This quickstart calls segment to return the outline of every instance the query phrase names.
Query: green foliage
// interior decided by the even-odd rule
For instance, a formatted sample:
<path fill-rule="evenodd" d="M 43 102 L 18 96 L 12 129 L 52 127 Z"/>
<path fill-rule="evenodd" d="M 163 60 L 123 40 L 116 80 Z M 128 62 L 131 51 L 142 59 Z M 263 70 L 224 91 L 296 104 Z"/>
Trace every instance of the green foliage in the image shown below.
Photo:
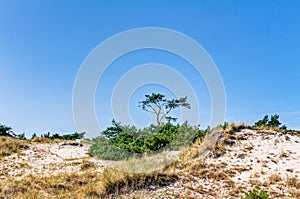
<path fill-rule="evenodd" d="M 5 125 L 0 124 L 0 136 L 5 136 L 9 137 L 23 139 L 27 139 L 25 138 L 25 134 L 26 133 L 16 134 L 12 131 L 12 128 Z"/>
<path fill-rule="evenodd" d="M 257 127 L 267 126 L 269 119 L 268 120 L 268 115 L 265 115 L 263 119 L 258 121 L 259 122 L 256 122 L 254 126 Z"/>
<path fill-rule="evenodd" d="M 225 121 L 223 124 L 220 124 L 216 127 L 219 128 L 220 128 L 224 130 L 229 126 L 229 123 Z"/>
<path fill-rule="evenodd" d="M 271 115 L 270 120 L 268 115 L 265 115 L 263 119 L 256 122 L 253 127 L 260 128 L 266 127 L 269 128 L 276 128 L 285 130 L 288 128 L 284 125 L 280 127 L 281 123 L 280 121 L 279 123 L 279 115 L 277 114 L 273 115 Z"/>
<path fill-rule="evenodd" d="M 45 133 L 41 135 L 41 138 L 50 138 L 50 132 L 46 133 Z"/>
<path fill-rule="evenodd" d="M 85 132 L 79 133 L 76 132 L 72 134 L 59 135 L 58 133 L 55 133 L 52 135 L 51 136 L 49 131 L 48 133 L 42 134 L 41 137 L 42 138 L 54 139 L 69 140 L 75 140 L 84 138 L 84 136 Z M 32 139 L 36 137 L 37 137 L 35 133 L 34 133 L 32 137 Z"/>
<path fill-rule="evenodd" d="M 4 125 L 0 124 L 0 136 L 3 136 L 14 137 L 17 136 L 13 133 L 12 128 Z"/>
<path fill-rule="evenodd" d="M 271 115 L 270 121 L 268 122 L 267 126 L 272 127 L 278 128 L 281 124 L 279 121 L 279 115 L 275 114 L 276 115 Z"/>
<path fill-rule="evenodd" d="M 191 126 L 186 122 L 185 122 L 177 129 L 177 133 L 170 144 L 170 149 L 173 150 L 179 150 L 181 146 L 182 147 L 188 146 L 195 142 L 196 140 L 200 138 L 204 138 L 204 137 L 209 131 L 208 129 L 204 130 L 205 131 L 198 129 L 201 127 L 199 126 Z"/>
<path fill-rule="evenodd" d="M 152 95 L 145 95 L 146 99 L 144 101 L 138 102 L 142 105 L 139 106 L 144 110 L 148 112 L 153 113 L 156 115 L 156 121 L 158 125 L 162 125 L 164 120 L 167 120 L 168 123 L 172 121 L 176 121 L 177 118 L 172 117 L 167 115 L 171 112 L 170 111 L 178 107 L 182 107 L 189 108 L 190 110 L 190 105 L 187 101 L 187 97 L 182 97 L 178 99 L 173 99 L 169 100 L 165 99 L 165 95 L 158 93 L 152 93 Z"/>
<path fill-rule="evenodd" d="M 102 159 L 111 160 L 116 160 L 125 159 L 129 157 L 131 155 L 128 151 L 122 150 L 117 147 L 111 143 L 108 139 L 101 136 L 98 137 L 93 139 L 92 141 L 93 143 L 89 149 L 89 154 L 97 157 Z"/>
<path fill-rule="evenodd" d="M 132 156 L 139 156 L 145 153 L 152 153 L 159 150 L 164 149 L 177 150 L 181 147 L 190 145 L 192 143 L 198 138 L 203 138 L 208 131 L 203 131 L 199 129 L 199 126 L 194 126 L 196 127 L 189 126 L 187 122 L 181 125 L 172 125 L 171 123 L 167 123 L 163 125 L 151 125 L 142 129 L 137 129 L 133 126 L 122 126 L 118 123 L 113 120 L 112 125 L 102 132 L 102 136 L 95 138 L 92 142 L 89 152 L 90 155 L 96 156 L 102 159 L 116 160 L 129 158 L 127 157 Z"/>
<path fill-rule="evenodd" d="M 110 138 L 115 138 L 118 134 L 122 132 L 122 129 L 120 123 L 117 123 L 113 118 L 112 122 L 112 126 L 109 127 L 104 131 L 102 133 L 105 137 Z"/>
<path fill-rule="evenodd" d="M 22 133 L 17 135 L 14 137 L 21 139 L 26 139 L 25 134 L 25 132 Z"/>
<path fill-rule="evenodd" d="M 36 138 L 37 137 L 36 133 L 34 133 L 31 138 L 32 139 Z"/>
<path fill-rule="evenodd" d="M 269 197 L 268 193 L 265 191 L 259 191 L 258 189 L 254 189 L 250 191 L 246 193 L 245 194 L 245 198 L 243 199 L 268 199 Z"/>

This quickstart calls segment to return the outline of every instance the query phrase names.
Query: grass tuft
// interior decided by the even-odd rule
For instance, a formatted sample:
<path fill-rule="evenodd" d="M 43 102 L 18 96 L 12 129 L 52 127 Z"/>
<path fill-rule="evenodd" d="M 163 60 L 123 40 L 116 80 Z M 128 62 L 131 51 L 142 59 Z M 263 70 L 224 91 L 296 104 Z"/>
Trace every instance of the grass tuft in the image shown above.
<path fill-rule="evenodd" d="M 28 146 L 30 142 L 26 140 L 23 140 L 15 138 L 4 136 L 0 136 L 0 158 L 11 155 L 11 154 L 20 152 L 23 148 L 24 149 L 28 148 Z"/>
<path fill-rule="evenodd" d="M 155 172 L 144 174 L 132 174 L 121 172 L 121 171 L 110 168 L 106 168 L 102 174 L 101 182 L 103 187 L 104 191 L 101 196 L 107 196 L 111 194 L 118 194 L 125 193 L 149 187 L 150 186 L 159 186 L 159 187 L 168 185 L 175 182 L 178 178 L 177 176 L 173 174 L 169 174 L 161 172 Z"/>

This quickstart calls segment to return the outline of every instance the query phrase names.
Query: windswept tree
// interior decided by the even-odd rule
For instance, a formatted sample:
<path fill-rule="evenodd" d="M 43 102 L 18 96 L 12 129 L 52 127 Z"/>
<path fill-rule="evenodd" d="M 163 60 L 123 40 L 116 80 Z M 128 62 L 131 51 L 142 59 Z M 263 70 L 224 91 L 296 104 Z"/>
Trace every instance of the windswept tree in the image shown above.
<path fill-rule="evenodd" d="M 163 124 L 163 121 L 166 120 L 169 122 L 172 120 L 172 121 L 176 121 L 177 118 L 176 118 L 169 116 L 169 113 L 174 109 L 180 107 L 182 107 L 190 109 L 190 105 L 187 101 L 187 97 L 182 97 L 178 99 L 173 99 L 169 100 L 165 98 L 165 95 L 158 93 L 152 93 L 152 95 L 145 95 L 146 99 L 144 101 L 138 102 L 140 103 L 139 107 L 148 112 L 155 114 L 157 124 L 159 125 Z"/>

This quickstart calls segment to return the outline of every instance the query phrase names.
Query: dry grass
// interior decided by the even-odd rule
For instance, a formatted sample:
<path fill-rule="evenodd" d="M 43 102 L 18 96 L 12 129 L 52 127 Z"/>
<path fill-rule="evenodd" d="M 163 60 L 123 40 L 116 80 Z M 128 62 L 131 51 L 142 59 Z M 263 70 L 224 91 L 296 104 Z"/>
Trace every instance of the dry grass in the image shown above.
<path fill-rule="evenodd" d="M 205 136 L 204 139 L 200 140 L 198 140 L 190 147 L 184 151 L 180 157 L 180 162 L 185 162 L 187 163 L 191 161 L 196 161 L 200 159 L 204 159 L 214 148 L 216 144 L 217 144 L 224 134 L 222 130 L 218 129 L 215 129 L 210 133 Z"/>
<path fill-rule="evenodd" d="M 293 187 L 299 189 L 300 189 L 300 181 L 294 176 L 290 177 L 292 176 L 288 176 L 286 180 L 286 183 L 288 187 Z"/>
<path fill-rule="evenodd" d="M 260 181 L 256 179 L 250 179 L 249 181 L 252 186 L 259 187 L 263 185 L 264 184 Z"/>
<path fill-rule="evenodd" d="M 68 142 L 74 142 L 76 141 L 66 140 L 60 139 L 56 139 L 44 138 L 36 137 L 34 138 L 30 141 L 37 143 L 53 143 Z"/>
<path fill-rule="evenodd" d="M 95 198 L 114 198 L 117 194 L 117 196 L 128 193 L 132 191 L 146 188 L 150 186 L 162 187 L 176 181 L 179 178 L 171 172 L 168 172 L 164 170 L 139 174 L 135 173 L 128 173 L 112 168 L 107 168 L 101 173 L 96 171 L 98 165 L 88 158 L 85 158 L 80 161 L 79 159 L 68 161 L 71 164 L 77 164 L 80 168 L 80 172 L 72 173 L 65 173 L 67 172 L 45 176 L 29 175 L 18 178 L 8 178 L 0 179 L 0 197 L 17 198 Z M 142 167 L 146 164 L 151 164 L 148 162 L 139 162 L 138 166 Z"/>
<path fill-rule="evenodd" d="M 109 168 L 107 168 L 101 173 L 87 171 L 81 174 L 69 173 L 65 173 L 56 175 L 40 177 L 36 176 L 29 176 L 20 180 L 10 179 L 4 183 L 0 181 L 0 196 L 15 198 L 93 198 L 104 198 L 111 197 L 116 194 L 117 195 L 152 186 L 164 186 L 174 182 L 178 179 L 177 176 L 160 172 L 156 172 L 149 174 L 130 174 Z"/>
<path fill-rule="evenodd" d="M 176 161 L 177 159 L 178 154 L 174 154 L 172 155 L 170 151 L 163 151 L 163 152 L 155 154 L 147 155 L 145 155 L 141 157 L 132 157 L 127 160 L 121 161 L 116 162 L 113 167 L 118 170 L 129 173 L 150 173 L 154 171 L 163 169 L 167 167 Z"/>
<path fill-rule="evenodd" d="M 228 139 L 231 140 L 236 138 L 230 134 L 217 129 L 215 129 L 212 133 L 207 135 L 202 142 L 197 142 L 188 150 L 184 153 L 179 162 L 174 165 L 175 169 L 173 172 L 177 174 L 180 178 L 185 187 L 188 191 L 186 190 L 179 194 L 178 198 L 187 198 L 188 195 L 191 198 L 199 198 L 209 195 L 213 198 L 219 196 L 221 190 L 215 189 L 211 189 L 207 190 L 207 183 L 205 188 L 201 186 L 203 185 L 201 182 L 209 183 L 211 187 L 217 186 L 221 184 L 223 188 L 229 191 L 235 188 L 235 184 L 231 178 L 231 174 L 228 170 L 226 164 L 209 164 L 204 161 L 204 158 L 208 156 L 218 157 L 224 154 L 226 150 L 227 145 L 224 140 Z M 232 192 L 233 195 L 237 197 L 236 192 Z M 241 190 L 236 189 L 237 192 Z M 246 168 L 242 168 L 243 171 Z"/>
<path fill-rule="evenodd" d="M 141 174 L 131 173 L 132 174 L 122 172 L 111 168 L 106 168 L 102 174 L 101 182 L 104 190 L 105 190 L 102 194 L 102 196 L 106 196 L 112 194 L 119 194 L 141 189 L 151 186 L 159 186 L 159 187 L 168 185 L 175 182 L 178 178 L 177 175 L 171 173 L 165 172 L 158 172 L 160 171 L 145 174 L 145 173 Z"/>
<path fill-rule="evenodd" d="M 212 154 L 214 158 L 217 158 L 223 155 L 224 153 L 225 155 L 226 150 L 226 146 L 224 142 L 217 142 L 212 151 Z"/>
<path fill-rule="evenodd" d="M 20 152 L 23 149 L 27 148 L 30 143 L 30 142 L 26 140 L 22 140 L 14 138 L 4 136 L 0 136 L 0 158 L 6 156 L 11 155 L 11 154 Z"/>
<path fill-rule="evenodd" d="M 291 195 L 293 198 L 298 198 L 296 199 L 300 198 L 300 190 L 298 189 L 299 190 L 295 189 L 289 189 L 288 191 Z"/>
<path fill-rule="evenodd" d="M 240 131 L 242 129 L 252 129 L 252 127 L 248 124 L 247 124 L 244 122 L 238 122 L 240 123 L 235 124 L 237 123 L 232 123 L 228 124 L 224 130 L 225 134 L 226 133 L 232 134 L 231 133 Z"/>
<path fill-rule="evenodd" d="M 258 131 L 259 132 L 267 132 L 265 133 L 270 132 L 276 132 L 274 131 L 279 132 L 283 132 L 281 133 L 285 132 L 289 132 L 289 131 L 278 127 L 272 127 L 263 125 L 258 127 L 253 127 L 253 129 Z M 292 133 L 295 131 L 290 131 Z"/>
<path fill-rule="evenodd" d="M 282 179 L 280 176 L 281 175 L 276 174 L 272 174 L 269 178 L 269 183 L 271 184 L 275 184 L 283 180 Z"/>
<path fill-rule="evenodd" d="M 11 179 L 7 180 L 4 185 L 0 182 L 2 189 L 0 189 L 0 195 L 10 198 L 68 198 L 81 198 L 93 196 L 100 196 L 101 192 L 100 185 L 99 183 L 101 179 L 99 174 L 94 172 L 86 172 L 82 174 L 70 174 L 66 173 L 50 176 L 45 177 L 33 176 L 29 176 L 19 180 Z"/>
<path fill-rule="evenodd" d="M 77 163 L 81 165 L 80 166 L 81 170 L 96 169 L 97 168 L 97 164 L 88 160 L 89 159 L 83 159 L 82 162 Z"/>

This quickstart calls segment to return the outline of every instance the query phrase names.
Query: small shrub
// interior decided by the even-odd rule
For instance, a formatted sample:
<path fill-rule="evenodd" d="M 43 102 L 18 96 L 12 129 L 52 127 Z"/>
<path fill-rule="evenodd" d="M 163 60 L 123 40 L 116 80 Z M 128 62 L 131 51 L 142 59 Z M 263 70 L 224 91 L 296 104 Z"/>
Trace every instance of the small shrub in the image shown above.
<path fill-rule="evenodd" d="M 268 115 L 265 115 L 264 118 L 256 122 L 253 126 L 255 128 L 261 128 L 276 129 L 285 130 L 288 128 L 285 125 L 281 126 L 280 127 L 281 123 L 279 120 L 279 115 L 277 114 L 273 114 L 275 115 L 271 115 L 270 120 Z"/>
<path fill-rule="evenodd" d="M 41 138 L 51 139 L 51 140 L 55 139 L 66 140 L 75 140 L 84 138 L 84 136 L 85 132 L 79 133 L 76 132 L 72 134 L 69 134 L 61 135 L 57 133 L 55 133 L 52 135 L 51 136 L 49 131 L 48 133 L 45 133 L 41 135 Z M 38 138 L 37 137 L 35 133 L 32 135 L 32 139 Z"/>
<path fill-rule="evenodd" d="M 268 193 L 265 191 L 259 191 L 258 189 L 254 189 L 250 191 L 246 193 L 245 194 L 245 198 L 243 199 L 268 199 L 269 197 Z"/>
<path fill-rule="evenodd" d="M 175 135 L 170 144 L 170 149 L 173 150 L 178 150 L 182 147 L 190 146 L 193 143 L 198 139 L 201 139 L 205 137 L 205 136 L 208 132 L 208 130 L 201 130 L 200 131 L 199 126 L 191 126 L 186 122 L 184 123 L 178 127 L 176 135 Z"/>
<path fill-rule="evenodd" d="M 12 137 L 16 136 L 13 132 L 11 127 L 10 127 L 0 124 L 0 136 L 5 136 Z"/>
<path fill-rule="evenodd" d="M 269 121 L 268 115 L 265 115 L 263 119 L 258 121 L 254 124 L 254 127 L 258 127 L 267 126 L 268 125 L 268 121 Z"/>
<path fill-rule="evenodd" d="M 0 124 L 0 136 L 5 136 L 9 137 L 22 139 L 24 140 L 26 139 L 25 134 L 26 133 L 16 134 L 13 132 L 11 127 L 4 125 Z"/>

